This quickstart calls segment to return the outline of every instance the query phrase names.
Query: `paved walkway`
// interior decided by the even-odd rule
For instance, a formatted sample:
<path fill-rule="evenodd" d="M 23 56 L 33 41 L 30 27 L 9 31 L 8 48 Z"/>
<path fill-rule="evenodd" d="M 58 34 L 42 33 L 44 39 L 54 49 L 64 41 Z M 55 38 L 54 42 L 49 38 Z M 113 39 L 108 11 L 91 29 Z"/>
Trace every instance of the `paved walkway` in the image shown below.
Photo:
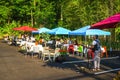
<path fill-rule="evenodd" d="M 65 65 L 58 63 L 47 63 L 43 62 L 39 59 L 35 59 L 35 58 L 33 59 L 29 57 L 27 58 L 24 57 L 24 55 L 18 52 L 18 47 L 12 46 L 7 45 L 6 43 L 1 43 L 0 41 L 0 80 L 89 80 L 87 79 L 92 80 L 112 80 L 112 79 L 115 75 L 115 73 L 108 73 L 100 75 L 93 75 L 85 72 L 79 71 L 79 73 L 75 70 L 77 70 L 77 68 L 75 69 L 74 70 L 75 66 L 74 64 Z"/>

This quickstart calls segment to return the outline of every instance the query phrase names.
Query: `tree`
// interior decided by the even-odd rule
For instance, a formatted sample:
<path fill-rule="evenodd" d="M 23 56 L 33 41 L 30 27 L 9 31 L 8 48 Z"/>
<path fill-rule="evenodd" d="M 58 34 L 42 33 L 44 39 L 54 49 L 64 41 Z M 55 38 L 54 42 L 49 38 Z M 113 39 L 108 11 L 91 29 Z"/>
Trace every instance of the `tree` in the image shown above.
<path fill-rule="evenodd" d="M 114 14 L 119 12 L 120 10 L 120 5 L 119 7 L 120 1 L 118 0 L 107 0 L 109 1 L 101 0 L 64 0 L 4 0 L 0 1 L 0 27 L 4 27 L 8 24 L 6 23 L 10 24 L 7 26 L 11 27 L 13 26 L 8 26 L 14 21 L 17 25 L 17 23 L 21 23 L 20 24 L 16 26 L 25 25 L 30 25 L 30 26 L 38 28 L 43 26 L 46 27 L 51 28 L 51 29 L 56 27 L 58 26 L 62 26 L 71 30 L 77 29 L 84 26 L 93 24 L 102 20 Z M 111 31 L 114 38 L 115 35 L 114 34 L 118 35 L 113 28 Z"/>

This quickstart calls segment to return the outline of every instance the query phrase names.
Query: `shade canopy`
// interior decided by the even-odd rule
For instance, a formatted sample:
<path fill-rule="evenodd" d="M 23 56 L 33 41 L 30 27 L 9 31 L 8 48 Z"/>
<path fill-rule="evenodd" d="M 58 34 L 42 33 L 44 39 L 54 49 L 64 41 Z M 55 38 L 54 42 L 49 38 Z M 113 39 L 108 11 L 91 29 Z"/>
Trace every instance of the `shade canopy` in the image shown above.
<path fill-rule="evenodd" d="M 111 35 L 111 33 L 103 30 L 95 29 L 90 29 L 89 30 L 90 26 L 87 26 L 80 28 L 76 30 L 69 32 L 69 35 Z"/>
<path fill-rule="evenodd" d="M 20 26 L 22 27 L 13 28 L 13 30 L 24 31 L 36 31 L 38 29 L 27 26 Z"/>
<path fill-rule="evenodd" d="M 69 35 L 84 35 L 86 31 L 86 30 L 90 28 L 90 26 L 87 26 L 80 28 L 76 30 L 69 32 Z"/>
<path fill-rule="evenodd" d="M 67 29 L 62 27 L 58 27 L 58 28 L 53 29 L 48 33 L 50 34 L 59 35 L 57 34 L 62 35 L 68 35 L 70 31 L 70 30 Z"/>
<path fill-rule="evenodd" d="M 96 29 L 89 29 L 86 31 L 86 35 L 111 35 L 111 33 L 107 31 Z"/>
<path fill-rule="evenodd" d="M 48 32 L 52 30 L 49 29 L 44 27 L 42 28 L 41 28 L 36 31 L 32 31 L 33 34 L 38 34 Z"/>
<path fill-rule="evenodd" d="M 111 28 L 115 28 L 118 22 L 119 24 L 120 20 L 120 13 L 119 13 L 117 14 L 116 14 L 112 16 L 111 15 L 108 19 L 107 17 L 106 19 L 92 25 L 91 24 L 91 29 L 102 29 Z"/>

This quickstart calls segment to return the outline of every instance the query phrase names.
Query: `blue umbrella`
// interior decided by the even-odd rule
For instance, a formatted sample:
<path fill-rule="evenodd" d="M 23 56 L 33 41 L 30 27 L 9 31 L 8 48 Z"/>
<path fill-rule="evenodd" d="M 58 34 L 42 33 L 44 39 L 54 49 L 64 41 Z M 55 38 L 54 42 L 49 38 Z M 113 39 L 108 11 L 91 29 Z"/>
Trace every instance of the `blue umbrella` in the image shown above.
<path fill-rule="evenodd" d="M 86 35 L 111 35 L 111 33 L 107 31 L 96 29 L 89 29 L 86 31 Z"/>
<path fill-rule="evenodd" d="M 76 30 L 69 32 L 69 35 L 85 35 L 86 30 L 90 28 L 90 26 L 86 26 L 81 28 L 80 28 Z"/>
<path fill-rule="evenodd" d="M 38 34 L 48 32 L 52 30 L 49 29 L 44 27 L 39 29 L 37 30 L 39 31 L 32 31 L 33 35 L 34 33 Z"/>
<path fill-rule="evenodd" d="M 67 29 L 62 27 L 58 27 L 58 28 L 53 29 L 48 33 L 51 34 L 58 35 L 56 34 L 62 35 L 60 34 L 64 35 L 68 35 L 70 31 L 70 30 Z"/>
<path fill-rule="evenodd" d="M 80 28 L 76 30 L 69 32 L 69 35 L 111 35 L 111 33 L 109 32 L 97 29 L 90 29 L 89 30 L 90 26 L 87 26 Z"/>

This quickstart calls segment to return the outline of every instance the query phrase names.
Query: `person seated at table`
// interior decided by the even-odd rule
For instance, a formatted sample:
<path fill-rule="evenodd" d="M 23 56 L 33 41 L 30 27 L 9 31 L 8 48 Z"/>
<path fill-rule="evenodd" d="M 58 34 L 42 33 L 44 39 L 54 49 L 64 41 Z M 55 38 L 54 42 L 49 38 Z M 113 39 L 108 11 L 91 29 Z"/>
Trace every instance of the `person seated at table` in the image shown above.
<path fill-rule="evenodd" d="M 34 37 L 35 36 L 31 36 L 31 41 L 34 42 L 36 41 Z"/>
<path fill-rule="evenodd" d="M 67 44 L 67 39 L 64 39 L 63 42 L 63 44 Z"/>
<path fill-rule="evenodd" d="M 94 52 L 91 47 L 88 47 L 88 58 L 92 58 L 93 60 L 94 56 Z"/>
<path fill-rule="evenodd" d="M 22 41 L 25 41 L 26 39 L 24 34 L 21 34 L 21 37 Z"/>
<path fill-rule="evenodd" d="M 25 35 L 25 41 L 28 41 L 29 40 L 29 36 L 27 35 Z"/>
<path fill-rule="evenodd" d="M 28 37 L 28 42 L 32 42 L 32 41 L 31 37 Z"/>
<path fill-rule="evenodd" d="M 43 40 L 42 36 L 41 38 L 40 36 L 39 44 L 42 44 Z"/>
<path fill-rule="evenodd" d="M 78 45 L 74 45 L 74 54 L 79 55 L 78 49 Z"/>
<path fill-rule="evenodd" d="M 64 44 L 64 42 L 63 37 L 61 40 L 60 38 L 60 43 L 63 44 Z"/>
<path fill-rule="evenodd" d="M 52 41 L 51 49 L 55 49 L 56 47 L 56 41 L 55 37 Z"/>
<path fill-rule="evenodd" d="M 74 42 L 74 45 L 78 45 L 78 43 L 77 38 Z"/>
<path fill-rule="evenodd" d="M 83 48 L 83 55 L 86 59 L 87 58 L 88 48 L 87 50 L 87 45 L 84 45 Z"/>
<path fill-rule="evenodd" d="M 40 45 L 45 46 L 44 40 L 43 37 L 40 37 L 39 44 L 42 44 Z"/>
<path fill-rule="evenodd" d="M 61 48 L 61 46 L 60 39 L 57 39 L 56 42 L 56 47 Z"/>
<path fill-rule="evenodd" d="M 74 44 L 70 44 L 69 46 L 68 44 L 68 51 L 69 53 L 74 55 Z"/>
<path fill-rule="evenodd" d="M 67 42 L 68 44 L 72 44 L 73 43 L 70 37 L 69 39 L 68 37 Z"/>
<path fill-rule="evenodd" d="M 83 45 L 81 44 L 79 44 L 78 47 L 77 53 L 78 51 L 77 55 L 81 56 L 82 59 L 83 57 Z"/>
<path fill-rule="evenodd" d="M 35 41 L 35 44 L 30 46 L 29 49 L 28 53 L 32 56 L 32 59 L 34 55 L 37 54 L 40 59 L 41 55 L 41 54 L 43 50 L 40 48 L 43 48 L 38 45 L 38 41 Z"/>
<path fill-rule="evenodd" d="M 17 42 L 18 38 L 16 34 L 14 37 L 13 35 L 12 44 L 12 45 L 17 46 Z"/>

